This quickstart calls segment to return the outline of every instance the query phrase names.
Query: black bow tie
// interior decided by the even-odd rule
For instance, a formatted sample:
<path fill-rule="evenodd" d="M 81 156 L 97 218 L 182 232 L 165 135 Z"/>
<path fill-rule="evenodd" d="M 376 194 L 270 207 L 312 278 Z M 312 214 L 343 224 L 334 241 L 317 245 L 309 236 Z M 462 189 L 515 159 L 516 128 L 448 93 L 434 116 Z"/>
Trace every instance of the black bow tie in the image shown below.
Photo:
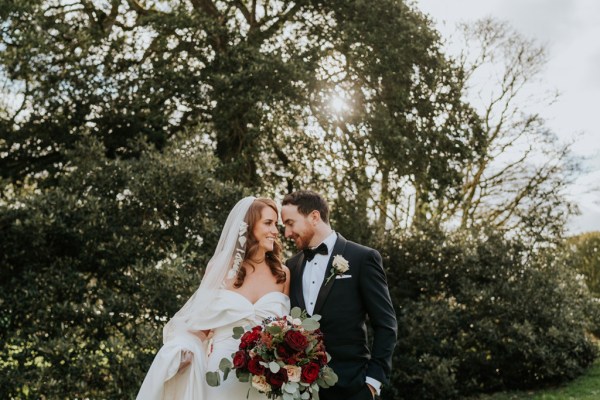
<path fill-rule="evenodd" d="M 327 255 L 328 253 L 328 249 L 326 244 L 322 242 L 319 246 L 313 249 L 308 248 L 303 250 L 304 255 L 307 262 L 311 261 L 315 256 L 317 254 Z"/>

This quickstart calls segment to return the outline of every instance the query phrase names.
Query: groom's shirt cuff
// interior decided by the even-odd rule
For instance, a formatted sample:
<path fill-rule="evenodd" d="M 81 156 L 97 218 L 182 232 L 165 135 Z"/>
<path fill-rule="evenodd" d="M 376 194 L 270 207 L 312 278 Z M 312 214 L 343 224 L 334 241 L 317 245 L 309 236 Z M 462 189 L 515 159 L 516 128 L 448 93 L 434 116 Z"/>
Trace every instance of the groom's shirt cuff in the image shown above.
<path fill-rule="evenodd" d="M 377 394 L 379 397 L 381 390 L 381 386 L 382 386 L 381 382 L 378 381 L 372 378 L 367 376 L 366 378 L 366 382 L 374 388 L 375 388 Z"/>

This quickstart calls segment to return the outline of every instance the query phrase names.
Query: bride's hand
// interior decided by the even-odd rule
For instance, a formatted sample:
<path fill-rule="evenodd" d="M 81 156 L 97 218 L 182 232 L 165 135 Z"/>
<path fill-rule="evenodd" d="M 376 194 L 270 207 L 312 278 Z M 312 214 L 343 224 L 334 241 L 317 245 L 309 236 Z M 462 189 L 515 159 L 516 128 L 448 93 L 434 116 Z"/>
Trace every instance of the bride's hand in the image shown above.
<path fill-rule="evenodd" d="M 191 363 L 193 355 L 192 351 L 186 350 L 182 350 L 181 353 L 180 364 L 177 373 L 179 373 L 186 369 Z"/>

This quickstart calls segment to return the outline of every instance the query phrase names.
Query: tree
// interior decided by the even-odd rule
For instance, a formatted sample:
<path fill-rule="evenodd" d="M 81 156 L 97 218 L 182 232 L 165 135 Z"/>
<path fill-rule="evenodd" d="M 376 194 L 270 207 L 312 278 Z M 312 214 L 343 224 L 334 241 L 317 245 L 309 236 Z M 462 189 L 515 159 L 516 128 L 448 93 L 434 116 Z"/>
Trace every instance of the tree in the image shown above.
<path fill-rule="evenodd" d="M 600 232 L 589 232 L 567 238 L 566 243 L 568 264 L 575 270 L 582 274 L 589 289 L 596 298 L 600 297 Z"/>
<path fill-rule="evenodd" d="M 470 155 L 469 111 L 463 106 L 455 86 L 459 72 L 450 66 L 439 49 L 439 40 L 426 17 L 400 1 L 382 0 L 367 3 L 360 1 L 235 1 L 143 2 L 116 0 L 109 3 L 80 1 L 68 2 L 24 2 L 3 8 L 0 65 L 22 98 L 2 133 L 0 168 L 4 177 L 16 182 L 31 174 L 46 171 L 52 176 L 64 166 L 64 153 L 88 134 L 101 139 L 108 158 L 137 156 L 130 140 L 141 134 L 159 150 L 173 137 L 190 129 L 203 134 L 203 145 L 212 150 L 222 162 L 225 175 L 247 186 L 260 187 L 263 183 L 276 186 L 279 192 L 329 181 L 328 172 L 336 174 L 337 190 L 342 195 L 341 183 L 350 179 L 361 192 L 370 191 L 369 201 L 361 200 L 361 206 L 377 201 L 383 220 L 394 207 L 394 191 L 402 191 L 394 182 L 408 179 L 420 188 L 419 200 L 434 192 L 437 197 L 455 182 L 460 167 L 445 168 L 446 163 L 457 164 Z M 348 91 L 355 99 L 356 114 L 351 122 L 336 124 L 323 106 L 332 90 Z M 348 157 L 346 165 L 325 161 L 340 155 L 340 147 Z M 331 70 L 332 60 L 343 60 L 343 77 Z M 444 116 L 447 109 L 460 110 L 450 117 Z M 379 193 L 370 189 L 374 184 L 384 188 Z"/>
<path fill-rule="evenodd" d="M 518 231 L 523 235 L 543 241 L 561 235 L 567 218 L 574 210 L 574 205 L 565 198 L 566 189 L 577 167 L 570 158 L 570 144 L 561 144 L 554 133 L 547 128 L 543 119 L 537 112 L 536 107 L 550 105 L 555 99 L 556 95 L 532 92 L 530 88 L 537 81 L 546 61 L 546 55 L 543 47 L 517 33 L 506 24 L 485 18 L 472 24 L 461 25 L 460 45 L 461 51 L 458 61 L 464 74 L 465 92 L 473 102 L 480 116 L 483 139 L 476 157 L 463 164 L 462 185 L 459 195 L 440 205 L 436 211 L 439 217 L 446 220 L 458 218 L 462 227 L 468 227 L 483 221 L 501 228 Z"/>
<path fill-rule="evenodd" d="M 14 122 L 3 133 L 2 175 L 16 181 L 34 172 L 60 170 L 64 160 L 64 152 L 88 134 L 100 138 L 109 157 L 136 155 L 129 141 L 141 134 L 159 150 L 176 135 L 190 128 L 201 131 L 220 159 L 234 171 L 230 175 L 240 182 L 258 186 L 257 170 L 261 165 L 260 153 L 274 153 L 262 126 L 272 107 L 288 103 L 292 106 L 306 89 L 316 51 L 293 38 L 307 34 L 312 6 L 307 2 L 254 2 L 250 5 L 240 1 L 141 2 L 124 0 L 108 2 L 23 2 L 2 8 L 2 31 L 0 63 L 5 67 L 5 73 L 14 85 L 21 85 L 22 104 L 9 119 Z M 296 29 L 291 29 L 298 21 L 303 23 Z M 284 29 L 291 37 L 281 37 Z"/>
<path fill-rule="evenodd" d="M 460 180 L 461 165 L 474 156 L 478 146 L 478 120 L 472 109 L 463 102 L 459 84 L 461 71 L 453 66 L 441 52 L 439 38 L 424 15 L 404 4 L 390 1 L 364 3 L 330 3 L 339 36 L 331 38 L 330 51 L 318 70 L 321 90 L 314 92 L 311 108 L 318 124 L 319 139 L 326 155 L 319 162 L 330 178 L 327 185 L 338 210 L 349 210 L 334 214 L 334 218 L 359 238 L 371 232 L 380 234 L 391 226 L 398 224 L 409 225 L 415 220 L 426 218 L 428 204 L 453 195 Z"/>

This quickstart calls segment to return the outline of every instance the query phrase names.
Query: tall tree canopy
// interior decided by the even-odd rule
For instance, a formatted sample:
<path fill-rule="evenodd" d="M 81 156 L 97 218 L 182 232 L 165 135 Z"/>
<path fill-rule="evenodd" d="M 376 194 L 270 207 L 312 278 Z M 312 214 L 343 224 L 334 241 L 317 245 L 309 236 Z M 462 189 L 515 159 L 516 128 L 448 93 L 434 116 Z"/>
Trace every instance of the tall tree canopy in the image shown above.
<path fill-rule="evenodd" d="M 130 142 L 141 134 L 160 150 L 176 133 L 192 132 L 228 166 L 228 176 L 247 186 L 271 185 L 283 191 L 328 179 L 333 173 L 336 190 L 347 197 L 353 189 L 363 203 L 376 202 L 383 222 L 406 185 L 419 206 L 457 185 L 463 164 L 477 148 L 477 118 L 461 98 L 460 71 L 447 62 L 439 47 L 439 39 L 426 17 L 401 1 L 209 1 L 73 1 L 25 1 L 3 7 L 0 62 L 4 76 L 17 91 L 3 116 L 0 166 L 3 177 L 16 182 L 33 173 L 60 171 L 65 165 L 64 152 L 88 134 L 101 138 L 107 156 L 136 156 Z M 339 98 L 348 103 L 348 114 L 331 108 L 331 102 Z"/>

